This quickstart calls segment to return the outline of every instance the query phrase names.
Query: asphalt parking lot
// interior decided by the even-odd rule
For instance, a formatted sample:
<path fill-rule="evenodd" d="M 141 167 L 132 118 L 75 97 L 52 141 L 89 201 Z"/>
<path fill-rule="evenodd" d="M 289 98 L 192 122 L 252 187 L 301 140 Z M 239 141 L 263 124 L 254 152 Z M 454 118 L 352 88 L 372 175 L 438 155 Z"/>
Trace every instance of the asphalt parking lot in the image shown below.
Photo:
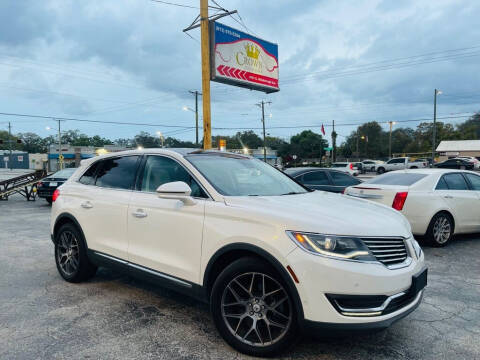
<path fill-rule="evenodd" d="M 50 208 L 44 200 L 28 202 L 19 196 L 12 196 L 9 201 L 0 202 L 0 359 L 244 359 L 249 358 L 230 349 L 218 335 L 205 305 L 179 295 L 101 268 L 96 277 L 88 283 L 70 284 L 62 280 L 56 270 L 49 230 Z M 351 336 L 337 339 L 305 339 L 282 358 L 287 359 L 480 359 L 480 235 L 459 237 L 447 247 L 442 249 L 424 248 L 429 269 L 429 283 L 423 303 L 413 314 L 380 333 Z"/>

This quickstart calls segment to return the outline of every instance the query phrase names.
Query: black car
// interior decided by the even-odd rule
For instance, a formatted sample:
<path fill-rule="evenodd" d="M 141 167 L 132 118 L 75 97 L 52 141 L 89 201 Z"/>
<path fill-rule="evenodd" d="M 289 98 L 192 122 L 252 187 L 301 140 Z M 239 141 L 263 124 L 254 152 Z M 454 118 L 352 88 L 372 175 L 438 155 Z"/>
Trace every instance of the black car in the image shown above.
<path fill-rule="evenodd" d="M 343 193 L 346 187 L 357 185 L 362 181 L 347 173 L 337 170 L 325 168 L 290 168 L 285 170 L 285 173 L 297 181 L 310 189 L 326 191 L 338 193 Z"/>
<path fill-rule="evenodd" d="M 433 165 L 437 168 L 459 169 L 466 170 L 473 170 L 474 168 L 474 163 L 464 159 L 455 158 L 453 159 L 449 159 L 443 162 Z"/>
<path fill-rule="evenodd" d="M 76 168 L 66 168 L 55 173 L 43 179 L 37 183 L 37 195 L 42 198 L 45 198 L 50 205 L 52 202 L 52 198 L 53 192 L 69 178 L 75 172 Z"/>

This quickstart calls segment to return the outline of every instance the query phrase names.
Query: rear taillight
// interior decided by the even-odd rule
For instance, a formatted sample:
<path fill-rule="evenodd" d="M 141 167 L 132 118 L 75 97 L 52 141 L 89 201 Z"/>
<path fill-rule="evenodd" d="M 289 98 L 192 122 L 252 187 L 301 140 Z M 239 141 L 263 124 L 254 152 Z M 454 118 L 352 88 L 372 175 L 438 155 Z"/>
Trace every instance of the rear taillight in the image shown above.
<path fill-rule="evenodd" d="M 408 192 L 397 192 L 394 199 L 392 204 L 392 208 L 396 209 L 396 210 L 400 211 L 402 210 L 408 195 Z"/>
<path fill-rule="evenodd" d="M 353 165 L 351 162 L 350 164 L 349 167 L 350 165 L 350 170 L 353 170 Z"/>
<path fill-rule="evenodd" d="M 60 193 L 59 189 L 56 189 L 53 193 L 52 198 L 52 202 L 55 202 L 59 196 L 60 194 Z"/>

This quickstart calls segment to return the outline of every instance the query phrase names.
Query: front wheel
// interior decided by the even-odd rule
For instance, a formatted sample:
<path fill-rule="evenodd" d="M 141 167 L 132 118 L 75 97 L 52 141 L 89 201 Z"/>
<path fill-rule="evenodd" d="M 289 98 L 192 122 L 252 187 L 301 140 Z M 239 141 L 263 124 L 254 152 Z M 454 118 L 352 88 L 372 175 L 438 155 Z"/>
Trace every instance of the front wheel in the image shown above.
<path fill-rule="evenodd" d="M 94 264 L 91 263 L 87 256 L 85 243 L 82 235 L 76 226 L 71 223 L 66 223 L 58 231 L 55 237 L 55 258 L 57 268 L 60 274 L 66 281 L 76 283 L 87 280 L 95 275 L 97 268 Z"/>
<path fill-rule="evenodd" d="M 298 333 L 297 313 L 291 295 L 280 276 L 267 264 L 256 258 L 242 258 L 232 263 L 222 272 L 214 283 L 211 295 L 211 311 L 216 327 L 227 343 L 237 350 L 245 354 L 256 356 L 272 356 L 284 350 L 295 343 Z"/>
<path fill-rule="evenodd" d="M 382 174 L 385 173 L 385 169 L 383 167 L 379 167 L 381 168 L 378 168 L 377 172 L 378 174 Z"/>
<path fill-rule="evenodd" d="M 451 217 L 446 213 L 437 213 L 432 219 L 429 225 L 427 232 L 427 237 L 431 245 L 438 247 L 442 247 L 446 245 L 451 239 L 453 235 L 454 226 Z"/>

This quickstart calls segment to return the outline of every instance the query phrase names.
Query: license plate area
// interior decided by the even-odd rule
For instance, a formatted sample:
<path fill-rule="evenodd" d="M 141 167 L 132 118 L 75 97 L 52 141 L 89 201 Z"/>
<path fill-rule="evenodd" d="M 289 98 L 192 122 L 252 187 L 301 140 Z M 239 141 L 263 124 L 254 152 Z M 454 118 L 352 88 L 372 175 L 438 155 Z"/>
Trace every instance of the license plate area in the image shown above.
<path fill-rule="evenodd" d="M 49 185 L 51 187 L 55 187 L 59 184 L 56 182 L 50 182 Z"/>

